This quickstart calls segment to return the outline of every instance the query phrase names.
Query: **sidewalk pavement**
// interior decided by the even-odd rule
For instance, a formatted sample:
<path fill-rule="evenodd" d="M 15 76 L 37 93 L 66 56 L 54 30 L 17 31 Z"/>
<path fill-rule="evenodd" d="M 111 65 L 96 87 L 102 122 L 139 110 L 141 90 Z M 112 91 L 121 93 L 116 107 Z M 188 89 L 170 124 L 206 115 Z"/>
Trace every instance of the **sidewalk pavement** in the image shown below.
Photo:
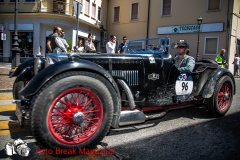
<path fill-rule="evenodd" d="M 9 72 L 11 69 L 11 63 L 8 63 L 0 62 L 0 93 L 3 92 L 12 92 L 12 90 L 13 84 L 16 78 L 15 77 L 11 78 L 9 78 Z"/>

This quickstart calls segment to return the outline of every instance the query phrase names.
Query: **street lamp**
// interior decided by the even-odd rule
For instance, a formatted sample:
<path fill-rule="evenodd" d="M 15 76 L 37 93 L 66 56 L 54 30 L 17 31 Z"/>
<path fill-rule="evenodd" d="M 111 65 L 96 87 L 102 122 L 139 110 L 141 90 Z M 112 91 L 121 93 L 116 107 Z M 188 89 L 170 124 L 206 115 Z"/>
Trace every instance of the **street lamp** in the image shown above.
<path fill-rule="evenodd" d="M 17 27 L 18 23 L 17 25 L 18 19 L 18 0 L 15 0 L 15 9 L 14 24 L 14 33 L 13 42 L 12 46 L 13 46 L 11 50 L 12 52 L 12 63 L 11 65 L 12 69 L 19 65 L 20 63 L 20 48 L 17 46 L 19 46 L 18 41 L 18 31 Z"/>
<path fill-rule="evenodd" d="M 76 14 L 77 22 L 76 37 L 76 46 L 78 41 L 78 36 L 79 22 L 79 15 L 82 9 L 82 4 L 76 0 L 73 0 L 74 10 L 75 16 Z"/>
<path fill-rule="evenodd" d="M 200 27 L 202 23 L 203 19 L 202 20 L 201 16 L 197 19 L 198 25 L 198 37 L 197 50 L 196 61 L 200 60 L 199 59 L 199 37 Z"/>

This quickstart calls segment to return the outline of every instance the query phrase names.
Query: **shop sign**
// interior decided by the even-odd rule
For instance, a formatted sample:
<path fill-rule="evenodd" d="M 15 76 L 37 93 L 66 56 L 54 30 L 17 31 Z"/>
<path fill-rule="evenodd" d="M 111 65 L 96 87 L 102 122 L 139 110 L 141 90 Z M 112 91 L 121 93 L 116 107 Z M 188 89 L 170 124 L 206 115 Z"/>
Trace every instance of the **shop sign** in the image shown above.
<path fill-rule="evenodd" d="M 6 33 L 1 33 L 1 40 L 6 40 Z"/>
<path fill-rule="evenodd" d="M 17 27 L 18 30 L 25 31 L 32 31 L 33 29 L 33 24 L 18 24 Z M 9 24 L 9 30 L 14 30 L 15 28 L 14 29 L 14 24 Z"/>
<path fill-rule="evenodd" d="M 223 31 L 224 23 L 210 23 L 208 24 L 202 24 L 201 23 L 200 28 L 198 24 L 183 25 L 179 26 L 170 26 L 162 27 L 158 27 L 157 33 L 160 34 L 172 34 L 187 33 L 191 33 L 198 32 L 198 27 L 199 29 L 199 32 L 218 32 Z"/>
<path fill-rule="evenodd" d="M 201 27 L 200 27 L 197 25 L 184 25 L 182 26 L 173 27 L 173 29 L 172 33 L 183 33 L 194 32 L 198 32 L 198 28 L 199 28 L 201 32 Z"/>

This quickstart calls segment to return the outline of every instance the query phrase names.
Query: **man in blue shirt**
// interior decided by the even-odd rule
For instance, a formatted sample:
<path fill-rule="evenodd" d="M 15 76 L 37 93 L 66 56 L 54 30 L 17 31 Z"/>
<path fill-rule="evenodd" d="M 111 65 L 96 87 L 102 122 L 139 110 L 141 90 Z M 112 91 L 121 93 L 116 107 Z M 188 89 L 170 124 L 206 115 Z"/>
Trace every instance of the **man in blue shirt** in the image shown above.
<path fill-rule="evenodd" d="M 125 36 L 123 36 L 123 40 L 121 44 L 118 46 L 118 51 L 116 52 L 122 54 L 124 51 L 124 46 L 126 45 L 127 41 L 127 37 Z"/>

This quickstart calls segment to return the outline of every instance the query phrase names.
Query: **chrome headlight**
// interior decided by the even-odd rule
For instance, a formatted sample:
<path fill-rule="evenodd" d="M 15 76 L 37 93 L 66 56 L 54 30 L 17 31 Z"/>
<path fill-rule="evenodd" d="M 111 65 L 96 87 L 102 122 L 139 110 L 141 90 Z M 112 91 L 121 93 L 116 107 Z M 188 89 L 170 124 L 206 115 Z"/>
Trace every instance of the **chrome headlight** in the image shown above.
<path fill-rule="evenodd" d="M 45 63 L 45 68 L 49 66 L 50 65 L 54 64 L 54 61 L 52 60 L 53 59 L 48 56 L 46 56 Z"/>
<path fill-rule="evenodd" d="M 40 72 L 43 68 L 44 70 L 44 63 L 45 63 L 43 58 L 37 57 L 36 59 L 35 57 L 34 64 L 34 73 L 35 75 L 39 73 L 37 72 Z"/>

